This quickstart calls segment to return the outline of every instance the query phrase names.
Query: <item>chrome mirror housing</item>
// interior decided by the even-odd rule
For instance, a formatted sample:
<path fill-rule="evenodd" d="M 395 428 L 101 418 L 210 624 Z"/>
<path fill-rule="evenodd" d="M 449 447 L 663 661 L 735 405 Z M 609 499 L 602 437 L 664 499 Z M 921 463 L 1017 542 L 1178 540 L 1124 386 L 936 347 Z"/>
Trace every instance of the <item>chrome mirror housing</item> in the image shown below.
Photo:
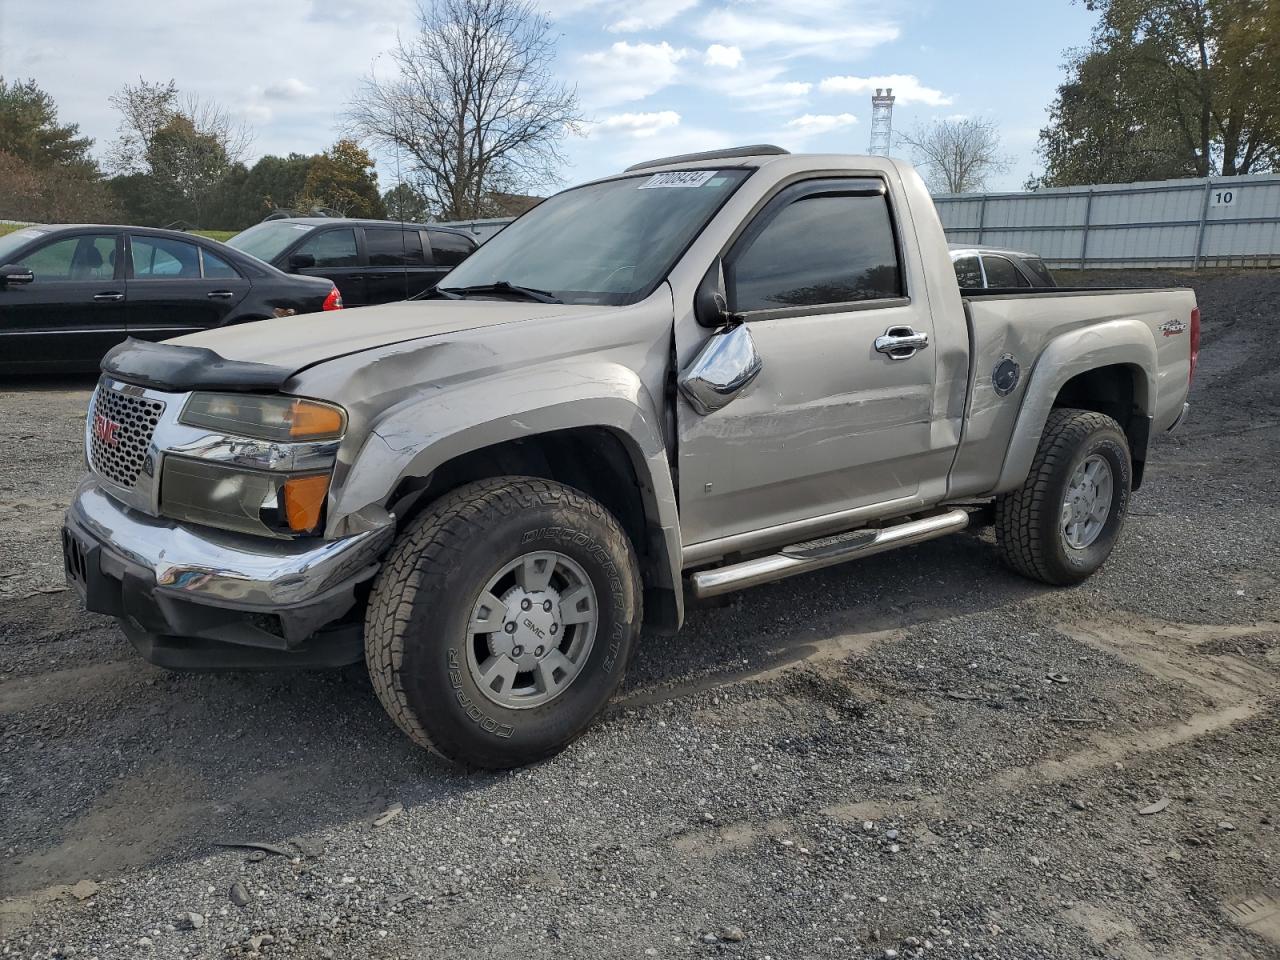
<path fill-rule="evenodd" d="M 747 324 L 737 324 L 712 335 L 678 379 L 680 391 L 698 413 L 705 416 L 725 407 L 752 383 L 761 371 L 763 364 Z"/>

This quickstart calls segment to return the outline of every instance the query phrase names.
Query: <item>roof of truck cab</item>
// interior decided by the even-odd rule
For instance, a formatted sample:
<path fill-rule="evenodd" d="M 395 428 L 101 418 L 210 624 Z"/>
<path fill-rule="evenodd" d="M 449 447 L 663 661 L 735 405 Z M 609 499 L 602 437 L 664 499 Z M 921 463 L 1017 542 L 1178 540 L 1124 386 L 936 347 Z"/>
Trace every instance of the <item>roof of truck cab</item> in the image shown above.
<path fill-rule="evenodd" d="M 675 170 L 708 169 L 762 169 L 768 167 L 780 167 L 789 172 L 802 173 L 808 171 L 821 172 L 824 168 L 833 171 L 860 171 L 874 173 L 886 173 L 892 171 L 913 170 L 910 164 L 900 160 L 876 155 L 796 153 L 727 157 L 714 157 L 696 160 L 674 160 L 669 163 L 607 175 L 568 188 L 618 179 L 651 176 L 656 173 Z"/>

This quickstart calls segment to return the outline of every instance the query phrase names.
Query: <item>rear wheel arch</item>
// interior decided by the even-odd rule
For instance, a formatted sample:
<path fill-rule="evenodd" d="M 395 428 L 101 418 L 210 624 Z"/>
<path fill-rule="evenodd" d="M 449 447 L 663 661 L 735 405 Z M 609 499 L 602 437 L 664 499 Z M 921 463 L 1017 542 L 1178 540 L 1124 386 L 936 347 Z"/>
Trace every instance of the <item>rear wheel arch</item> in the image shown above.
<path fill-rule="evenodd" d="M 1149 385 L 1146 371 L 1136 364 L 1116 363 L 1093 368 L 1075 375 L 1065 382 L 1058 391 L 1053 403 L 1053 409 L 1066 408 L 1096 412 L 1108 416 L 1121 426 L 1129 443 L 1133 464 L 1133 489 L 1140 487 L 1150 432 Z"/>

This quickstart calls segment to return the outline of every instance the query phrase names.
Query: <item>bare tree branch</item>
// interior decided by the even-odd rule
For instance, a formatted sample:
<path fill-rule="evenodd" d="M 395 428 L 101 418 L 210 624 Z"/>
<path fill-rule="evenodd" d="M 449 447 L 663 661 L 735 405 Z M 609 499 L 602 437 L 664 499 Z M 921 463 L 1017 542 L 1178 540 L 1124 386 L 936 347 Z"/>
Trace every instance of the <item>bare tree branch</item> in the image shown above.
<path fill-rule="evenodd" d="M 549 26 L 529 0 L 433 0 L 420 8 L 417 33 L 409 39 L 400 38 L 389 55 L 395 65 L 395 76 L 385 80 L 371 72 L 350 105 L 345 118 L 351 133 L 411 162 L 410 179 L 427 197 L 436 213 L 444 219 L 463 219 L 491 214 L 495 193 L 531 191 L 557 184 L 564 159 L 559 146 L 566 135 L 577 133 L 581 122 L 576 92 L 555 80 L 552 68 L 555 52 Z"/>
<path fill-rule="evenodd" d="M 987 119 L 962 118 L 937 121 L 928 126 L 915 128 L 911 133 L 899 134 L 899 143 L 912 147 L 914 163 L 924 168 L 927 182 L 935 192 L 956 193 L 976 192 L 985 189 L 989 177 L 1008 171 L 1011 160 L 1001 152 L 1001 141 L 997 124 Z"/>

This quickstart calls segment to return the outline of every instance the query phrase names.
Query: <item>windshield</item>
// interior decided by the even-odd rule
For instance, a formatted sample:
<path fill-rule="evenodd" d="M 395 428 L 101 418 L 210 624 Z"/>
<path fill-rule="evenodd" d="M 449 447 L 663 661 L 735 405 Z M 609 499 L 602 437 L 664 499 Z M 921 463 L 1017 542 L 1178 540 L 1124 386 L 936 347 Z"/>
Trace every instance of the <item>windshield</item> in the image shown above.
<path fill-rule="evenodd" d="M 227 240 L 227 244 L 248 254 L 269 263 L 301 236 L 315 229 L 313 225 L 278 220 L 260 223 L 241 232 Z"/>
<path fill-rule="evenodd" d="M 548 292 L 567 303 L 621 305 L 639 301 L 661 281 L 685 248 L 751 171 L 737 170 L 693 170 L 647 173 L 570 189 L 548 199 L 501 231 L 446 276 L 440 287 L 449 290 L 504 282 Z"/>
<path fill-rule="evenodd" d="M 22 247 L 34 240 L 43 237 L 47 231 L 31 228 L 23 228 L 0 237 L 0 266 L 9 263 L 9 257 Z"/>

